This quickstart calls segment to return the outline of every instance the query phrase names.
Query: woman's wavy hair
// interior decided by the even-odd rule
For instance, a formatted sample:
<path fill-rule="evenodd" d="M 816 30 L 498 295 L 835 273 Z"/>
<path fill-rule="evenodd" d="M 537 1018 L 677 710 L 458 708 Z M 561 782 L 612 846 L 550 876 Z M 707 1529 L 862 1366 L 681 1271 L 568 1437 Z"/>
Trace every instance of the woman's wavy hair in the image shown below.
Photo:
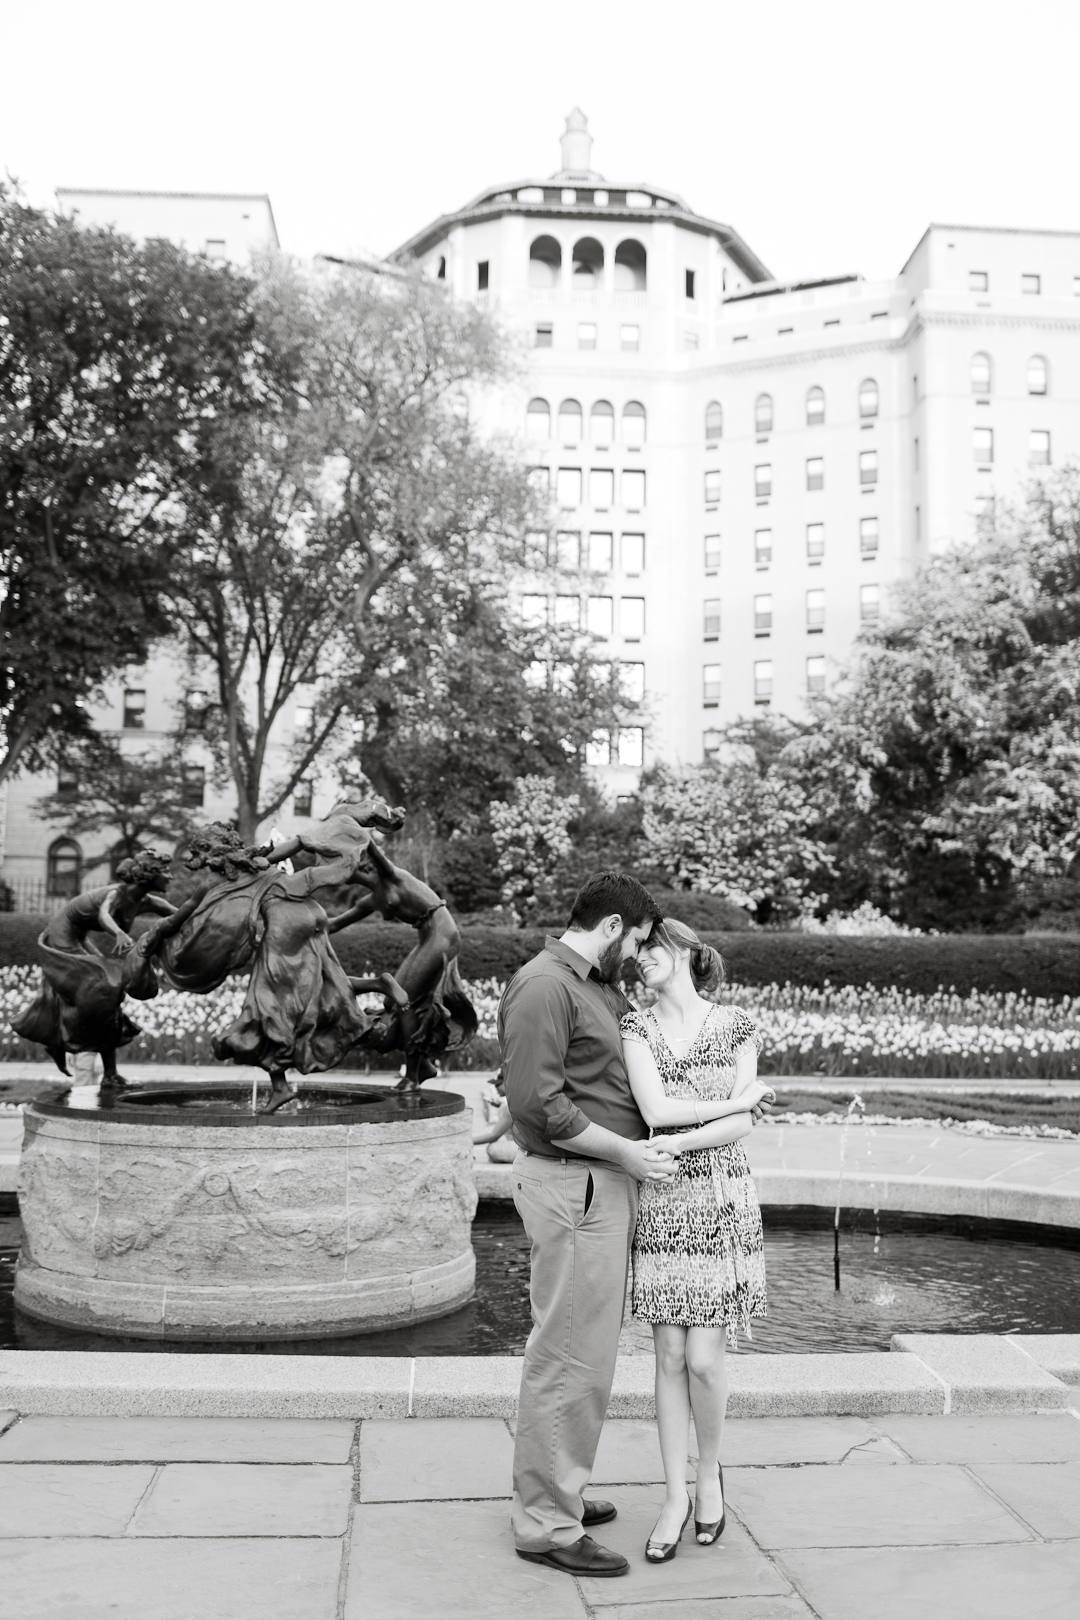
<path fill-rule="evenodd" d="M 139 850 L 135 855 L 124 859 L 116 866 L 115 879 L 122 883 L 134 885 L 153 886 L 159 884 L 168 878 L 171 862 L 170 857 L 153 850 Z"/>
<path fill-rule="evenodd" d="M 701 941 L 697 935 L 687 924 L 670 917 L 663 917 L 652 928 L 647 944 L 660 944 L 675 955 L 690 952 L 690 971 L 695 988 L 699 994 L 707 997 L 715 994 L 726 980 L 726 972 L 723 958 L 715 948 Z"/>
<path fill-rule="evenodd" d="M 224 823 L 212 822 L 191 834 L 184 860 L 190 872 L 206 869 L 217 872 L 230 881 L 242 875 L 260 873 L 268 869 L 268 862 L 245 845 L 237 829 Z"/>

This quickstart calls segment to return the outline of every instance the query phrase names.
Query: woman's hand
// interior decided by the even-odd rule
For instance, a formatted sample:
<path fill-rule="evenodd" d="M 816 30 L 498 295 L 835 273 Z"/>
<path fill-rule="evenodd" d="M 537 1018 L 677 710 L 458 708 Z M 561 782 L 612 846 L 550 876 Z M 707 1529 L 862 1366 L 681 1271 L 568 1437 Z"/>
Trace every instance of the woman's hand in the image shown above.
<path fill-rule="evenodd" d="M 683 1150 L 683 1140 L 679 1134 L 673 1135 L 653 1135 L 649 1141 L 649 1146 L 671 1154 L 677 1159 Z"/>
<path fill-rule="evenodd" d="M 115 938 L 116 949 L 119 954 L 123 955 L 131 951 L 135 944 L 133 937 L 121 929 L 116 933 Z"/>

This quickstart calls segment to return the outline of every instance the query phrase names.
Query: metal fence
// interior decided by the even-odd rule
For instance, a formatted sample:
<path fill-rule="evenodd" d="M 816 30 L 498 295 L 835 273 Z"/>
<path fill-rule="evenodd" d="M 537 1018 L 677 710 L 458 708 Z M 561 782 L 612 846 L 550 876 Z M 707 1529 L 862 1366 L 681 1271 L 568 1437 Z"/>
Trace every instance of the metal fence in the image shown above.
<path fill-rule="evenodd" d="M 48 895 L 46 881 L 42 879 L 0 877 L 0 911 L 30 913 L 39 915 L 56 913 L 66 905 L 71 896 Z"/>

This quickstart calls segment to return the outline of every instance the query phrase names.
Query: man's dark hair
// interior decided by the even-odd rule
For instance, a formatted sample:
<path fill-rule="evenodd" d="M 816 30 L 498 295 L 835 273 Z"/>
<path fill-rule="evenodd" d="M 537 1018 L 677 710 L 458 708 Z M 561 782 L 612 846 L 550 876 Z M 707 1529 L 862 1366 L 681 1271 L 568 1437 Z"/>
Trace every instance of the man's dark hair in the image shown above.
<path fill-rule="evenodd" d="M 624 933 L 647 922 L 653 924 L 661 920 L 662 912 L 645 887 L 633 877 L 613 869 L 594 874 L 579 888 L 567 928 L 586 932 L 592 930 L 606 917 L 617 914 L 622 917 Z"/>

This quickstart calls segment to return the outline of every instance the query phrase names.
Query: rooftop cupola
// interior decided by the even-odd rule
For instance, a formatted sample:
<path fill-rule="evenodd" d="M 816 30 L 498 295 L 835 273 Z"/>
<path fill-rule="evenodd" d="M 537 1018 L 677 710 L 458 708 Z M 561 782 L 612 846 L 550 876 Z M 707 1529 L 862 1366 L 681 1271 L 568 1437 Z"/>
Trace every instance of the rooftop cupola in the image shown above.
<path fill-rule="evenodd" d="M 591 169 L 591 151 L 593 139 L 588 130 L 588 120 L 580 108 L 576 108 L 567 116 L 565 130 L 560 139 L 561 151 L 561 166 L 552 179 L 582 182 L 600 182 L 604 177 Z"/>

